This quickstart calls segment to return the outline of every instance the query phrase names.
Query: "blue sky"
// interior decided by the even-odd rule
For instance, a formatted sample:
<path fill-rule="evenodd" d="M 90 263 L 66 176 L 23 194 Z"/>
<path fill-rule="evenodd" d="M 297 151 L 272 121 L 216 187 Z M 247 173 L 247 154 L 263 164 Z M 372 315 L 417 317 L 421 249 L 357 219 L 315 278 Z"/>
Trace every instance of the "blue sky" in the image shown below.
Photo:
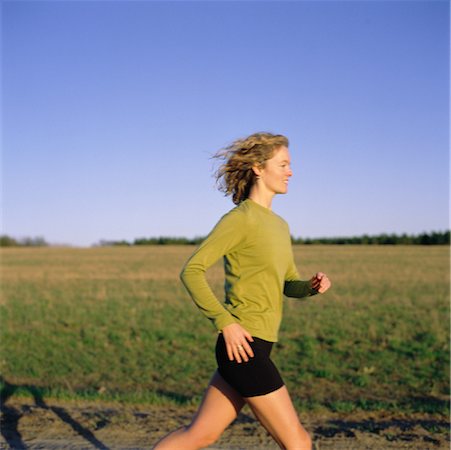
<path fill-rule="evenodd" d="M 234 204 L 215 189 L 210 155 L 235 139 L 260 130 L 288 135 L 294 172 L 287 195 L 276 197 L 272 208 L 288 221 L 293 236 L 312 237 L 391 233 L 414 233 L 448 229 L 449 163 L 449 4 L 445 1 L 373 1 L 2 1 L 2 180 L 3 232 L 15 237 L 44 236 L 48 242 L 87 246 L 104 239 L 128 239 L 163 235 L 192 237 L 206 234 L 221 216 Z"/>

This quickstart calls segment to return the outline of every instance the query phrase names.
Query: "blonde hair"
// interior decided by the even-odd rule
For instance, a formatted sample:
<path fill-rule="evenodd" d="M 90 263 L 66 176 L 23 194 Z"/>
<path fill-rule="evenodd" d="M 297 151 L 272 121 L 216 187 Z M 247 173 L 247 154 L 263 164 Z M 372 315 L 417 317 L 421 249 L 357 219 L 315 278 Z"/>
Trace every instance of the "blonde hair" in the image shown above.
<path fill-rule="evenodd" d="M 283 146 L 288 147 L 289 143 L 287 138 L 282 135 L 277 135 L 265 132 L 260 132 L 251 135 L 245 138 L 238 139 L 216 153 L 213 157 L 223 162 L 215 172 L 215 176 L 219 190 L 225 193 L 226 196 L 231 195 L 234 203 L 238 204 L 248 197 L 252 186 L 255 182 L 257 178 L 253 170 L 253 166 L 264 167 L 267 160 L 273 157 L 275 150 Z"/>

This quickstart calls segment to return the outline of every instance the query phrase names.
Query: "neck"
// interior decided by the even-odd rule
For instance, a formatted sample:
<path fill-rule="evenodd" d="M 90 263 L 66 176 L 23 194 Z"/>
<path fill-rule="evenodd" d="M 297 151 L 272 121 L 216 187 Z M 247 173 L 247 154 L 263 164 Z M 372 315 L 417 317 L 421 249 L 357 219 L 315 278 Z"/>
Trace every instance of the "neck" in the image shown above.
<path fill-rule="evenodd" d="M 266 191 L 262 191 L 256 184 L 251 188 L 248 198 L 258 204 L 271 210 L 272 208 L 272 200 L 275 194 L 274 193 L 270 193 Z"/>

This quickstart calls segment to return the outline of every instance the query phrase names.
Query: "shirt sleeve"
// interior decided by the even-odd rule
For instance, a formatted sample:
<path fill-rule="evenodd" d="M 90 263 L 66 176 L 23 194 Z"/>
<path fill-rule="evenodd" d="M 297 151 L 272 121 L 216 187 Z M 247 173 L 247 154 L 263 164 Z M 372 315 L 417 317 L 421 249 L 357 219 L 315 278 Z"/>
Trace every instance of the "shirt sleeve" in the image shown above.
<path fill-rule="evenodd" d="M 180 277 L 182 281 L 196 305 L 207 318 L 210 319 L 218 331 L 228 325 L 236 322 L 236 321 L 214 294 L 206 279 L 206 270 L 210 267 L 225 255 L 238 249 L 244 243 L 246 230 L 245 215 L 241 212 L 234 209 L 222 217 L 207 237 L 189 259 L 182 270 Z"/>
<path fill-rule="evenodd" d="M 283 293 L 288 297 L 298 298 L 298 299 L 307 297 L 318 294 L 318 291 L 312 287 L 310 280 L 305 281 L 300 279 L 296 266 L 293 260 L 287 272 L 285 279 Z"/>

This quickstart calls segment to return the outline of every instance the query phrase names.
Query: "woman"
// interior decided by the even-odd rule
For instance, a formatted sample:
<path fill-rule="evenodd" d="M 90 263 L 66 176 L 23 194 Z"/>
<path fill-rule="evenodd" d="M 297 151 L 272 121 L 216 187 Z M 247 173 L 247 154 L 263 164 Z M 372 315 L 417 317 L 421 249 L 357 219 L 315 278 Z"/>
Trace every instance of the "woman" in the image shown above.
<path fill-rule="evenodd" d="M 282 449 L 311 449 L 311 439 L 300 423 L 286 387 L 276 367 L 270 358 L 271 346 L 277 341 L 282 312 L 283 295 L 302 298 L 325 292 L 332 285 L 326 275 L 320 272 L 307 281 L 300 280 L 293 258 L 289 229 L 285 221 L 271 210 L 273 195 L 286 193 L 289 179 L 292 175 L 287 137 L 267 133 L 256 133 L 244 139 L 237 140 L 216 155 L 223 163 L 217 173 L 217 179 L 226 195 L 231 195 L 236 207 L 224 215 L 186 264 L 181 274 L 181 278 L 193 300 L 218 331 L 216 354 L 218 368 L 211 380 L 198 411 L 190 425 L 175 431 L 164 438 L 156 445 L 155 449 L 198 449 L 213 444 L 235 418 L 246 402 L 257 418 Z M 224 256 L 225 278 L 225 306 L 215 297 L 205 278 L 205 271 Z"/>

